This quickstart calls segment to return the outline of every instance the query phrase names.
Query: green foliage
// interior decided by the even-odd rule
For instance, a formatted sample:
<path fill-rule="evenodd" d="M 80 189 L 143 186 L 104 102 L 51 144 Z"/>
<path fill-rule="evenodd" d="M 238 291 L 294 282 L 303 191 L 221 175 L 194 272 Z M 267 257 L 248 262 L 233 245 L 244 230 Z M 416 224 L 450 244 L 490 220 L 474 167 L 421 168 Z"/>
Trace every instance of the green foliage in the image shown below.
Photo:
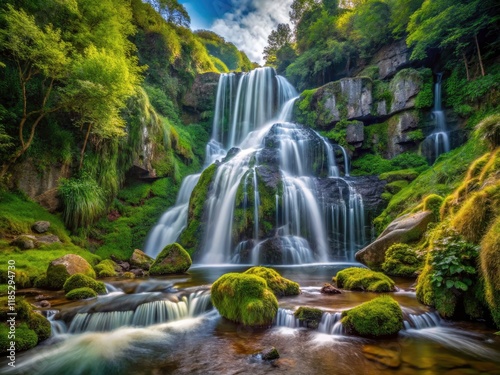
<path fill-rule="evenodd" d="M 70 300 L 79 300 L 97 297 L 97 293 L 91 288 L 87 287 L 79 287 L 81 288 L 77 288 L 73 289 L 66 294 L 66 298 Z"/>
<path fill-rule="evenodd" d="M 117 276 L 117 273 L 115 269 L 117 265 L 116 264 L 115 262 L 110 259 L 106 259 L 98 263 L 95 267 L 94 265 L 94 269 L 98 277 L 112 277 Z"/>
<path fill-rule="evenodd" d="M 243 273 L 246 274 L 255 275 L 261 277 L 266 281 L 268 286 L 273 292 L 277 296 L 285 296 L 296 295 L 300 294 L 299 284 L 283 277 L 276 271 L 272 268 L 260 267 L 252 267 Z"/>
<path fill-rule="evenodd" d="M 492 317 L 497 327 L 500 327 L 500 258 L 499 254 L 500 248 L 500 215 L 491 226 L 481 241 L 480 262 L 480 271 L 481 275 L 484 279 L 485 293 L 485 298 Z"/>
<path fill-rule="evenodd" d="M 399 170 L 388 172 L 383 173 L 379 176 L 381 180 L 386 180 L 390 182 L 405 180 L 410 182 L 414 180 L 419 176 L 419 172 L 414 169 L 401 169 L 403 170 Z"/>
<path fill-rule="evenodd" d="M 156 275 L 175 274 L 184 273 L 191 267 L 192 261 L 190 256 L 186 250 L 182 246 L 177 243 L 175 243 L 166 246 L 157 257 L 151 266 L 150 271 L 150 275 Z"/>
<path fill-rule="evenodd" d="M 90 277 L 84 274 L 76 273 L 68 278 L 65 282 L 63 286 L 64 291 L 67 293 L 74 289 L 81 288 L 89 288 L 93 290 L 99 294 L 106 294 L 106 290 L 105 286 L 103 282 L 97 281 Z"/>
<path fill-rule="evenodd" d="M 393 195 L 396 194 L 403 189 L 409 185 L 408 181 L 404 180 L 398 180 L 400 181 L 395 181 L 388 183 L 385 187 L 386 190 Z"/>
<path fill-rule="evenodd" d="M 500 114 L 496 113 L 498 114 L 491 115 L 487 117 L 478 124 L 475 129 L 477 137 L 487 141 L 489 145 L 492 150 L 499 146 L 500 146 Z"/>
<path fill-rule="evenodd" d="M 315 308 L 307 307 L 299 307 L 294 313 L 295 317 L 309 328 L 316 329 L 321 321 L 323 313 L 323 311 L 319 309 Z"/>
<path fill-rule="evenodd" d="M 131 205 L 139 205 L 146 199 L 150 196 L 152 188 L 150 184 L 142 182 L 134 182 L 125 189 L 120 190 L 117 196 L 117 198 Z"/>
<path fill-rule="evenodd" d="M 348 332 L 365 337 L 380 337 L 394 335 L 398 333 L 403 327 L 403 316 L 401 308 L 397 302 L 392 298 L 388 296 L 380 296 L 368 302 L 366 302 L 350 310 L 342 312 L 342 323 Z"/>
<path fill-rule="evenodd" d="M 400 179 L 410 180 L 410 178 L 416 178 L 415 174 L 418 175 L 419 171 L 426 169 L 427 165 L 425 158 L 420 155 L 413 153 L 407 152 L 398 155 L 392 159 L 388 160 L 383 158 L 379 155 L 375 154 L 366 154 L 362 157 L 357 159 L 352 162 L 352 170 L 351 174 L 354 176 L 369 175 L 376 175 L 380 174 L 381 179 L 386 179 L 390 178 L 390 182 L 397 181 L 396 177 L 404 173 L 404 178 Z M 396 173 L 393 175 L 388 175 L 392 172 Z"/>
<path fill-rule="evenodd" d="M 22 323 L 16 326 L 15 340 L 16 344 L 16 351 L 24 351 L 32 348 L 36 346 L 38 342 L 38 337 L 34 330 L 28 328 L 27 323 Z M 9 331 L 8 326 L 3 322 L 0 326 L 0 343 L 1 351 L 5 353 L 10 346 L 10 340 L 8 339 Z"/>
<path fill-rule="evenodd" d="M 413 277 L 419 269 L 423 266 L 423 262 L 413 247 L 406 244 L 401 244 L 397 243 L 390 246 L 385 255 L 385 260 L 382 266 L 383 271 L 389 275 L 407 277 Z"/>
<path fill-rule="evenodd" d="M 422 84 L 420 89 L 415 99 L 415 108 L 422 109 L 426 108 L 430 108 L 434 105 L 433 75 L 431 69 L 427 68 L 419 69 L 418 72 L 422 80 Z"/>
<path fill-rule="evenodd" d="M 74 231 L 79 228 L 88 226 L 94 222 L 104 213 L 105 207 L 105 203 L 102 190 L 95 180 L 84 175 L 80 178 L 60 179 L 59 193 L 63 203 L 63 216 L 66 226 Z"/>
<path fill-rule="evenodd" d="M 390 292 L 395 290 L 395 282 L 382 273 L 363 268 L 351 267 L 338 272 L 335 278 L 338 287 L 350 290 L 357 290 L 375 292 Z"/>
<path fill-rule="evenodd" d="M 272 65 L 276 63 L 278 51 L 291 43 L 292 37 L 292 32 L 290 26 L 287 24 L 278 24 L 277 28 L 271 32 L 271 33 L 268 37 L 267 43 L 268 43 L 263 52 L 263 56 L 266 61 L 266 65 Z"/>
<path fill-rule="evenodd" d="M 278 302 L 271 289 L 269 289 L 265 280 L 259 276 L 246 274 L 233 273 L 229 273 L 222 276 L 213 283 L 211 289 L 211 294 L 212 302 L 222 316 L 229 320 L 249 326 L 267 326 L 271 324 L 278 310 Z"/>

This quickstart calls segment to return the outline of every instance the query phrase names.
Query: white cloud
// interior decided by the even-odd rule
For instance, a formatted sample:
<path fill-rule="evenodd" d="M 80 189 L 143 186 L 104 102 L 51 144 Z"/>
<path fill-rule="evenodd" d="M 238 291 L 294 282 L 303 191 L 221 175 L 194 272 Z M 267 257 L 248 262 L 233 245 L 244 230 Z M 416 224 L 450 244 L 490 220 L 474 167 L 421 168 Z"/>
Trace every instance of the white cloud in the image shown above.
<path fill-rule="evenodd" d="M 223 18 L 215 20 L 210 29 L 222 36 L 228 41 L 233 43 L 247 54 L 250 60 L 263 64 L 264 62 L 262 55 L 263 50 L 267 43 L 267 39 L 272 30 L 276 28 L 279 23 L 289 23 L 289 16 L 290 6 L 293 0 L 231 0 L 233 6 L 232 10 L 224 14 Z"/>

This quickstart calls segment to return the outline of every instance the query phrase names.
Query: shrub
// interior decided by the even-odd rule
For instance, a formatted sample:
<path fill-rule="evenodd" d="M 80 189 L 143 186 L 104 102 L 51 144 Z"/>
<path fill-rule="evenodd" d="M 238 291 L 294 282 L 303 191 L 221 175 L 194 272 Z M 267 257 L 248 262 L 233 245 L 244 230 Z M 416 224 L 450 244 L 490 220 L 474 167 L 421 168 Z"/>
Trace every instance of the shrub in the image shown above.
<path fill-rule="evenodd" d="M 82 288 L 77 288 L 72 290 L 66 294 L 66 298 L 72 300 L 79 300 L 84 299 L 93 298 L 97 297 L 97 293 L 92 289 L 88 287 L 80 287 Z"/>
<path fill-rule="evenodd" d="M 80 178 L 60 179 L 59 192 L 63 205 L 63 218 L 66 226 L 74 231 L 79 228 L 88 226 L 95 222 L 104 212 L 106 205 L 103 192 L 101 188 L 95 180 L 87 176 L 83 176 Z"/>
<path fill-rule="evenodd" d="M 363 268 L 351 267 L 338 272 L 335 279 L 338 287 L 350 290 L 358 290 L 374 292 L 390 292 L 395 290 L 395 282 L 387 276 L 380 272 L 371 271 L 371 270 Z"/>
<path fill-rule="evenodd" d="M 397 243 L 390 246 L 386 253 L 384 262 L 382 266 L 383 271 L 388 274 L 394 276 L 410 277 L 415 275 L 416 271 L 422 266 L 422 261 L 420 260 L 416 251 L 406 244 Z"/>
<path fill-rule="evenodd" d="M 403 316 L 402 311 L 399 305 L 395 300 L 388 296 L 380 296 L 368 302 L 366 302 L 350 310 L 342 312 L 342 323 L 349 333 L 355 334 L 367 337 L 375 337 L 395 335 L 403 328 Z"/>
<path fill-rule="evenodd" d="M 319 309 L 315 308 L 307 307 L 300 307 L 295 311 L 294 315 L 309 328 L 316 329 L 321 321 L 323 313 L 323 311 Z"/>
<path fill-rule="evenodd" d="M 261 277 L 266 280 L 268 287 L 273 291 L 276 296 L 285 296 L 296 295 L 300 294 L 299 284 L 283 277 L 279 273 L 273 269 L 264 267 L 253 267 L 243 273 L 248 274 L 255 275 Z"/>
<path fill-rule="evenodd" d="M 93 279 L 90 277 L 83 274 L 74 274 L 68 278 L 64 284 L 63 289 L 67 293 L 75 289 L 82 288 L 89 288 L 99 294 L 106 294 L 106 289 L 104 283 Z"/>
<path fill-rule="evenodd" d="M 271 324 L 278 310 L 278 302 L 272 290 L 268 288 L 266 281 L 262 278 L 256 275 L 232 273 L 227 273 L 214 282 L 211 288 L 211 296 L 212 302 L 222 316 L 232 321 L 250 326 L 262 326 Z"/>
<path fill-rule="evenodd" d="M 500 114 L 497 113 L 489 116 L 484 119 L 476 126 L 476 130 L 477 136 L 483 139 L 488 142 L 490 147 L 492 150 L 499 146 L 500 146 Z"/>

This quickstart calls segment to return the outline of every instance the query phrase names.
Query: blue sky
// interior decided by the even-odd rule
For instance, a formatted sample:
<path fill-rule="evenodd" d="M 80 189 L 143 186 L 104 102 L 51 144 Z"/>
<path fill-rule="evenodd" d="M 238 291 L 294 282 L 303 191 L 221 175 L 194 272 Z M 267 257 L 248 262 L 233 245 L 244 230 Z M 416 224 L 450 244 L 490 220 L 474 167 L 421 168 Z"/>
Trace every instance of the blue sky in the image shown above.
<path fill-rule="evenodd" d="M 274 28 L 280 23 L 288 23 L 290 6 L 293 0 L 179 0 L 186 8 L 191 18 L 191 26 L 192 30 L 201 29 L 211 30 L 222 36 L 228 41 L 232 42 L 246 53 L 251 60 L 263 64 L 262 52 L 267 43 L 267 37 Z"/>

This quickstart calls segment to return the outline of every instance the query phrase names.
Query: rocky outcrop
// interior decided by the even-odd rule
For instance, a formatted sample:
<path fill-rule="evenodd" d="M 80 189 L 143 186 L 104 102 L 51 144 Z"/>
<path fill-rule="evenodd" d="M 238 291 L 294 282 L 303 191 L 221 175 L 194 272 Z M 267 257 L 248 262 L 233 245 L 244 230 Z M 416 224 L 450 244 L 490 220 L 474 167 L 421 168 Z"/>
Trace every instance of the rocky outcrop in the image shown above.
<path fill-rule="evenodd" d="M 68 278 L 73 275 L 78 273 L 83 274 L 92 278 L 96 278 L 95 272 L 90 264 L 85 259 L 78 255 L 72 254 L 68 254 L 50 262 L 46 273 L 48 286 L 54 289 L 61 289 Z"/>
<path fill-rule="evenodd" d="M 134 267 L 140 268 L 144 270 L 149 270 L 151 266 L 151 265 L 154 261 L 155 260 L 144 253 L 144 252 L 138 249 L 135 249 L 132 255 L 129 260 L 129 264 Z"/>
<path fill-rule="evenodd" d="M 434 215 L 430 210 L 416 213 L 404 215 L 393 221 L 375 241 L 356 253 L 356 260 L 370 267 L 379 269 L 384 261 L 386 252 L 390 246 L 396 243 L 407 243 L 419 240 L 427 229 L 428 224 L 434 220 Z"/>
<path fill-rule="evenodd" d="M 356 148 L 357 148 L 361 147 L 363 142 L 365 138 L 364 133 L 364 125 L 362 122 L 358 121 L 353 121 L 355 122 L 352 122 L 347 125 L 346 134 L 346 142 L 352 145 Z"/>
<path fill-rule="evenodd" d="M 410 54 L 407 46 L 405 40 L 401 40 L 385 46 L 377 52 L 372 60 L 372 63 L 377 65 L 379 69 L 378 76 L 379 74 L 379 79 L 385 79 L 394 75 L 399 70 L 409 65 L 409 58 Z"/>
<path fill-rule="evenodd" d="M 37 233 L 41 234 L 47 232 L 50 227 L 50 222 L 46 221 L 38 221 L 33 224 L 32 229 Z"/>
<path fill-rule="evenodd" d="M 415 142 L 422 140 L 423 136 L 421 132 L 417 132 L 420 120 L 418 112 L 414 111 L 406 111 L 395 115 L 389 120 L 388 133 L 388 141 L 385 156 L 389 158 L 392 158 L 406 151 L 410 150 L 415 147 Z"/>
<path fill-rule="evenodd" d="M 389 88 L 392 95 L 392 102 L 390 108 L 390 114 L 404 110 L 414 108 L 415 104 L 415 98 L 422 87 L 422 79 L 419 73 L 413 69 L 407 69 L 399 72 L 391 81 L 389 85 Z"/>
<path fill-rule="evenodd" d="M 60 201 L 57 194 L 58 179 L 62 178 L 68 178 L 70 174 L 70 169 L 68 165 L 55 163 L 48 166 L 42 170 L 36 167 L 36 162 L 31 157 L 17 165 L 13 173 L 13 179 L 16 188 L 22 191 L 45 208 L 51 212 L 56 211 L 60 206 Z"/>
<path fill-rule="evenodd" d="M 220 74 L 216 73 L 205 73 L 196 76 L 193 84 L 186 93 L 182 101 L 183 106 L 187 108 L 188 110 L 200 113 L 204 111 L 208 111 L 213 109 L 216 92 Z"/>

